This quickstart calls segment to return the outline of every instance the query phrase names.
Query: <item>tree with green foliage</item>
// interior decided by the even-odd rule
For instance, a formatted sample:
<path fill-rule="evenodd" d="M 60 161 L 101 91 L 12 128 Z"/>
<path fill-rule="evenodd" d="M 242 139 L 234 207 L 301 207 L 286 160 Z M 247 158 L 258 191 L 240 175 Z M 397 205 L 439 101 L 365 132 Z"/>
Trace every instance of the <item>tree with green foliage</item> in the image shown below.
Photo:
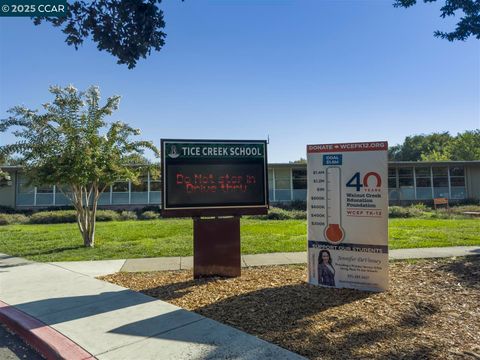
<path fill-rule="evenodd" d="M 7 163 L 7 159 L 4 155 L 3 157 L 0 153 L 0 187 L 6 186 L 10 184 L 11 184 L 11 178 L 8 172 L 2 170 L 1 167 L 1 166 L 6 164 Z"/>
<path fill-rule="evenodd" d="M 446 148 L 452 139 L 451 135 L 447 132 L 441 133 L 434 133 L 426 135 L 419 135 L 407 136 L 404 141 L 403 144 L 390 147 L 389 150 L 389 156 L 390 160 L 403 161 L 418 161 L 422 160 L 422 155 L 427 156 L 432 153 L 443 154 L 444 149 Z"/>
<path fill-rule="evenodd" d="M 443 151 L 438 151 L 434 149 L 432 152 L 425 154 L 421 154 L 421 161 L 446 161 L 450 160 L 451 155 L 448 150 L 449 150 L 449 146 L 447 145 Z"/>
<path fill-rule="evenodd" d="M 38 25 L 44 21 L 49 22 L 55 27 L 59 27 L 66 36 L 65 42 L 69 45 L 73 45 L 77 51 L 84 40 L 90 37 L 97 45 L 98 50 L 108 52 L 118 59 L 117 64 L 126 64 L 130 69 L 135 67 L 139 58 L 146 58 L 152 50 L 159 51 L 164 46 L 166 35 L 163 31 L 165 24 L 163 12 L 158 6 L 162 0 L 97 0 L 88 2 L 81 0 L 76 0 L 67 5 L 67 15 L 62 17 L 36 17 L 33 24 Z"/>
<path fill-rule="evenodd" d="M 8 186 L 11 185 L 11 178 L 8 172 L 4 171 L 0 169 L 0 187 Z"/>
<path fill-rule="evenodd" d="M 139 130 L 120 122 L 107 123 L 105 119 L 118 109 L 120 96 L 110 96 L 102 106 L 98 87 L 93 86 L 82 93 L 72 86 L 63 87 L 53 86 L 50 91 L 54 97 L 53 102 L 44 104 L 42 113 L 22 106 L 17 106 L 9 110 L 10 116 L 0 121 L 0 131 L 6 131 L 12 128 L 17 141 L 11 144 L 0 146 L 0 153 L 5 155 L 14 154 L 20 155 L 27 174 L 33 185 L 55 185 L 72 203 L 77 213 L 77 224 L 86 247 L 93 247 L 95 242 L 95 229 L 98 200 L 102 192 L 117 180 L 138 182 L 141 169 L 130 165 L 128 160 L 133 156 L 141 154 L 147 149 L 158 152 L 151 142 L 130 139 L 140 134 Z"/>
<path fill-rule="evenodd" d="M 480 160 L 480 129 L 470 131 L 466 131 L 455 136 L 451 136 L 448 132 L 440 133 L 434 133 L 426 135 L 419 135 L 407 136 L 402 144 L 395 145 L 389 148 L 389 159 L 399 161 L 441 161 L 456 160 L 461 161 Z"/>
<path fill-rule="evenodd" d="M 455 137 L 451 143 L 448 148 L 449 156 L 451 160 L 480 160 L 480 129 L 470 131 L 465 131 L 464 133 L 460 133 Z"/>
<path fill-rule="evenodd" d="M 291 161 L 288 163 L 295 164 L 306 164 L 307 162 L 307 160 L 305 158 L 301 157 L 301 158 L 297 160 Z"/>
<path fill-rule="evenodd" d="M 434 32 L 434 36 L 451 41 L 459 40 L 463 41 L 467 40 L 470 36 L 480 39 L 480 0 L 444 0 L 444 4 L 440 10 L 441 14 L 439 15 L 443 18 L 460 15 L 460 19 L 456 25 L 455 30 L 450 32 L 444 32 L 438 30 Z M 416 4 L 418 0 L 395 0 L 394 6 L 407 8 Z M 432 3 L 438 0 L 422 0 L 426 3 Z"/>

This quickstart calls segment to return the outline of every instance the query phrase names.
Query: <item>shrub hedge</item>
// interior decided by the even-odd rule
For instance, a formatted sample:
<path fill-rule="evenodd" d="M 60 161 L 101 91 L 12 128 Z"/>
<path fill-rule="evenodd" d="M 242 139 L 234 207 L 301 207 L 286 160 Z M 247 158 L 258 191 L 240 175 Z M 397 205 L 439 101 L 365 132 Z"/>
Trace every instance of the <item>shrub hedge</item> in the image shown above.
<path fill-rule="evenodd" d="M 124 221 L 129 220 L 137 220 L 137 216 L 135 212 L 131 211 L 121 211 L 121 212 L 119 215 L 119 219 Z"/>
<path fill-rule="evenodd" d="M 269 220 L 278 220 L 299 219 L 306 219 L 307 217 L 306 211 L 300 210 L 287 210 L 280 208 L 275 207 L 271 207 L 267 215 L 263 215 L 251 217 L 252 218 L 256 219 Z"/>
<path fill-rule="evenodd" d="M 422 204 L 417 204 L 406 207 L 394 206 L 389 206 L 389 218 L 429 218 L 435 219 L 458 218 L 465 218 L 464 211 L 480 211 L 480 205 L 468 205 L 452 207 L 448 209 L 444 208 L 434 210 Z M 35 212 L 31 214 L 27 212 L 23 213 L 13 213 L 10 211 L 7 213 L 0 213 L 0 225 L 21 224 L 41 224 L 72 223 L 76 223 L 76 214 L 75 210 L 49 210 Z M 137 212 L 129 211 L 97 210 L 97 221 L 149 220 L 159 219 L 161 217 L 158 207 L 153 208 L 143 209 Z M 248 216 L 247 218 L 266 220 L 281 220 L 296 219 L 303 220 L 307 218 L 307 213 L 305 210 L 287 209 L 276 207 L 271 207 L 267 215 L 255 216 Z"/>
<path fill-rule="evenodd" d="M 8 214 L 0 213 L 0 227 L 1 225 L 20 224 L 26 223 L 29 221 L 28 217 L 23 214 Z"/>
<path fill-rule="evenodd" d="M 30 216 L 28 222 L 32 224 L 44 224 L 67 223 L 76 223 L 76 210 L 62 210 L 60 211 L 44 211 L 35 213 Z M 106 221 L 123 220 L 122 215 L 112 210 L 98 210 L 96 217 L 97 221 Z M 125 214 L 124 217 L 128 217 Z"/>
<path fill-rule="evenodd" d="M 152 211 L 148 210 L 150 211 L 145 211 L 138 216 L 139 219 L 144 220 L 150 220 L 157 219 L 161 216 L 160 215 L 158 212 Z"/>

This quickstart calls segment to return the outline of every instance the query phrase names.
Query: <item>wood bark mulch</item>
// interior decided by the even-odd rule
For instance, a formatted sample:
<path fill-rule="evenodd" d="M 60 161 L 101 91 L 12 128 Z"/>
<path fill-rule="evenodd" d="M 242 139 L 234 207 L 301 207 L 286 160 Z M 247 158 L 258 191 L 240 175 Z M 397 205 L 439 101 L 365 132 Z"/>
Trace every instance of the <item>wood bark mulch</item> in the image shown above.
<path fill-rule="evenodd" d="M 300 265 L 262 267 L 243 269 L 241 278 L 228 279 L 220 278 L 193 280 L 191 271 L 173 271 L 142 273 L 118 273 L 101 279 L 136 290 L 229 325 L 312 359 L 480 359 L 480 256 L 460 258 L 390 262 L 390 289 L 382 293 L 372 293 L 346 289 L 332 289 L 313 286 L 306 283 L 306 266 Z"/>

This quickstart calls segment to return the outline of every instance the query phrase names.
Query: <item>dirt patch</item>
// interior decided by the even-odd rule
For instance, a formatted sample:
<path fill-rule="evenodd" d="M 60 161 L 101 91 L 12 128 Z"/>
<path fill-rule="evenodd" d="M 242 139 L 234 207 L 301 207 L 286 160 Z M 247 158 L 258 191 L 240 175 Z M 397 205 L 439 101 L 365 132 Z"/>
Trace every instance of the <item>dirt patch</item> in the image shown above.
<path fill-rule="evenodd" d="M 275 266 L 244 269 L 241 278 L 227 279 L 222 278 L 193 280 L 191 271 L 136 273 L 119 273 L 103 279 L 150 295 L 224 323 L 228 324 L 312 359 L 480 359 L 480 257 L 437 260 L 390 262 L 390 290 L 383 293 L 370 293 L 353 290 L 320 288 L 305 283 L 306 266 Z"/>

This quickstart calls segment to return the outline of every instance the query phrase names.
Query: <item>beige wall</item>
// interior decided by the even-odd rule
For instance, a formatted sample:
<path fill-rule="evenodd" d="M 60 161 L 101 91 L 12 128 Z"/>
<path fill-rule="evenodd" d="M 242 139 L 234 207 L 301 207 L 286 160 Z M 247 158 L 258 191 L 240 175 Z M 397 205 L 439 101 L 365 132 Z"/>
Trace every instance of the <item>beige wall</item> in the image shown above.
<path fill-rule="evenodd" d="M 466 181 L 467 193 L 467 197 L 470 198 L 480 199 L 480 166 L 467 166 L 466 169 Z"/>
<path fill-rule="evenodd" d="M 10 173 L 11 177 L 12 184 L 13 185 L 9 186 L 0 187 L 0 206 L 4 206 L 15 207 L 15 193 L 16 173 Z"/>

